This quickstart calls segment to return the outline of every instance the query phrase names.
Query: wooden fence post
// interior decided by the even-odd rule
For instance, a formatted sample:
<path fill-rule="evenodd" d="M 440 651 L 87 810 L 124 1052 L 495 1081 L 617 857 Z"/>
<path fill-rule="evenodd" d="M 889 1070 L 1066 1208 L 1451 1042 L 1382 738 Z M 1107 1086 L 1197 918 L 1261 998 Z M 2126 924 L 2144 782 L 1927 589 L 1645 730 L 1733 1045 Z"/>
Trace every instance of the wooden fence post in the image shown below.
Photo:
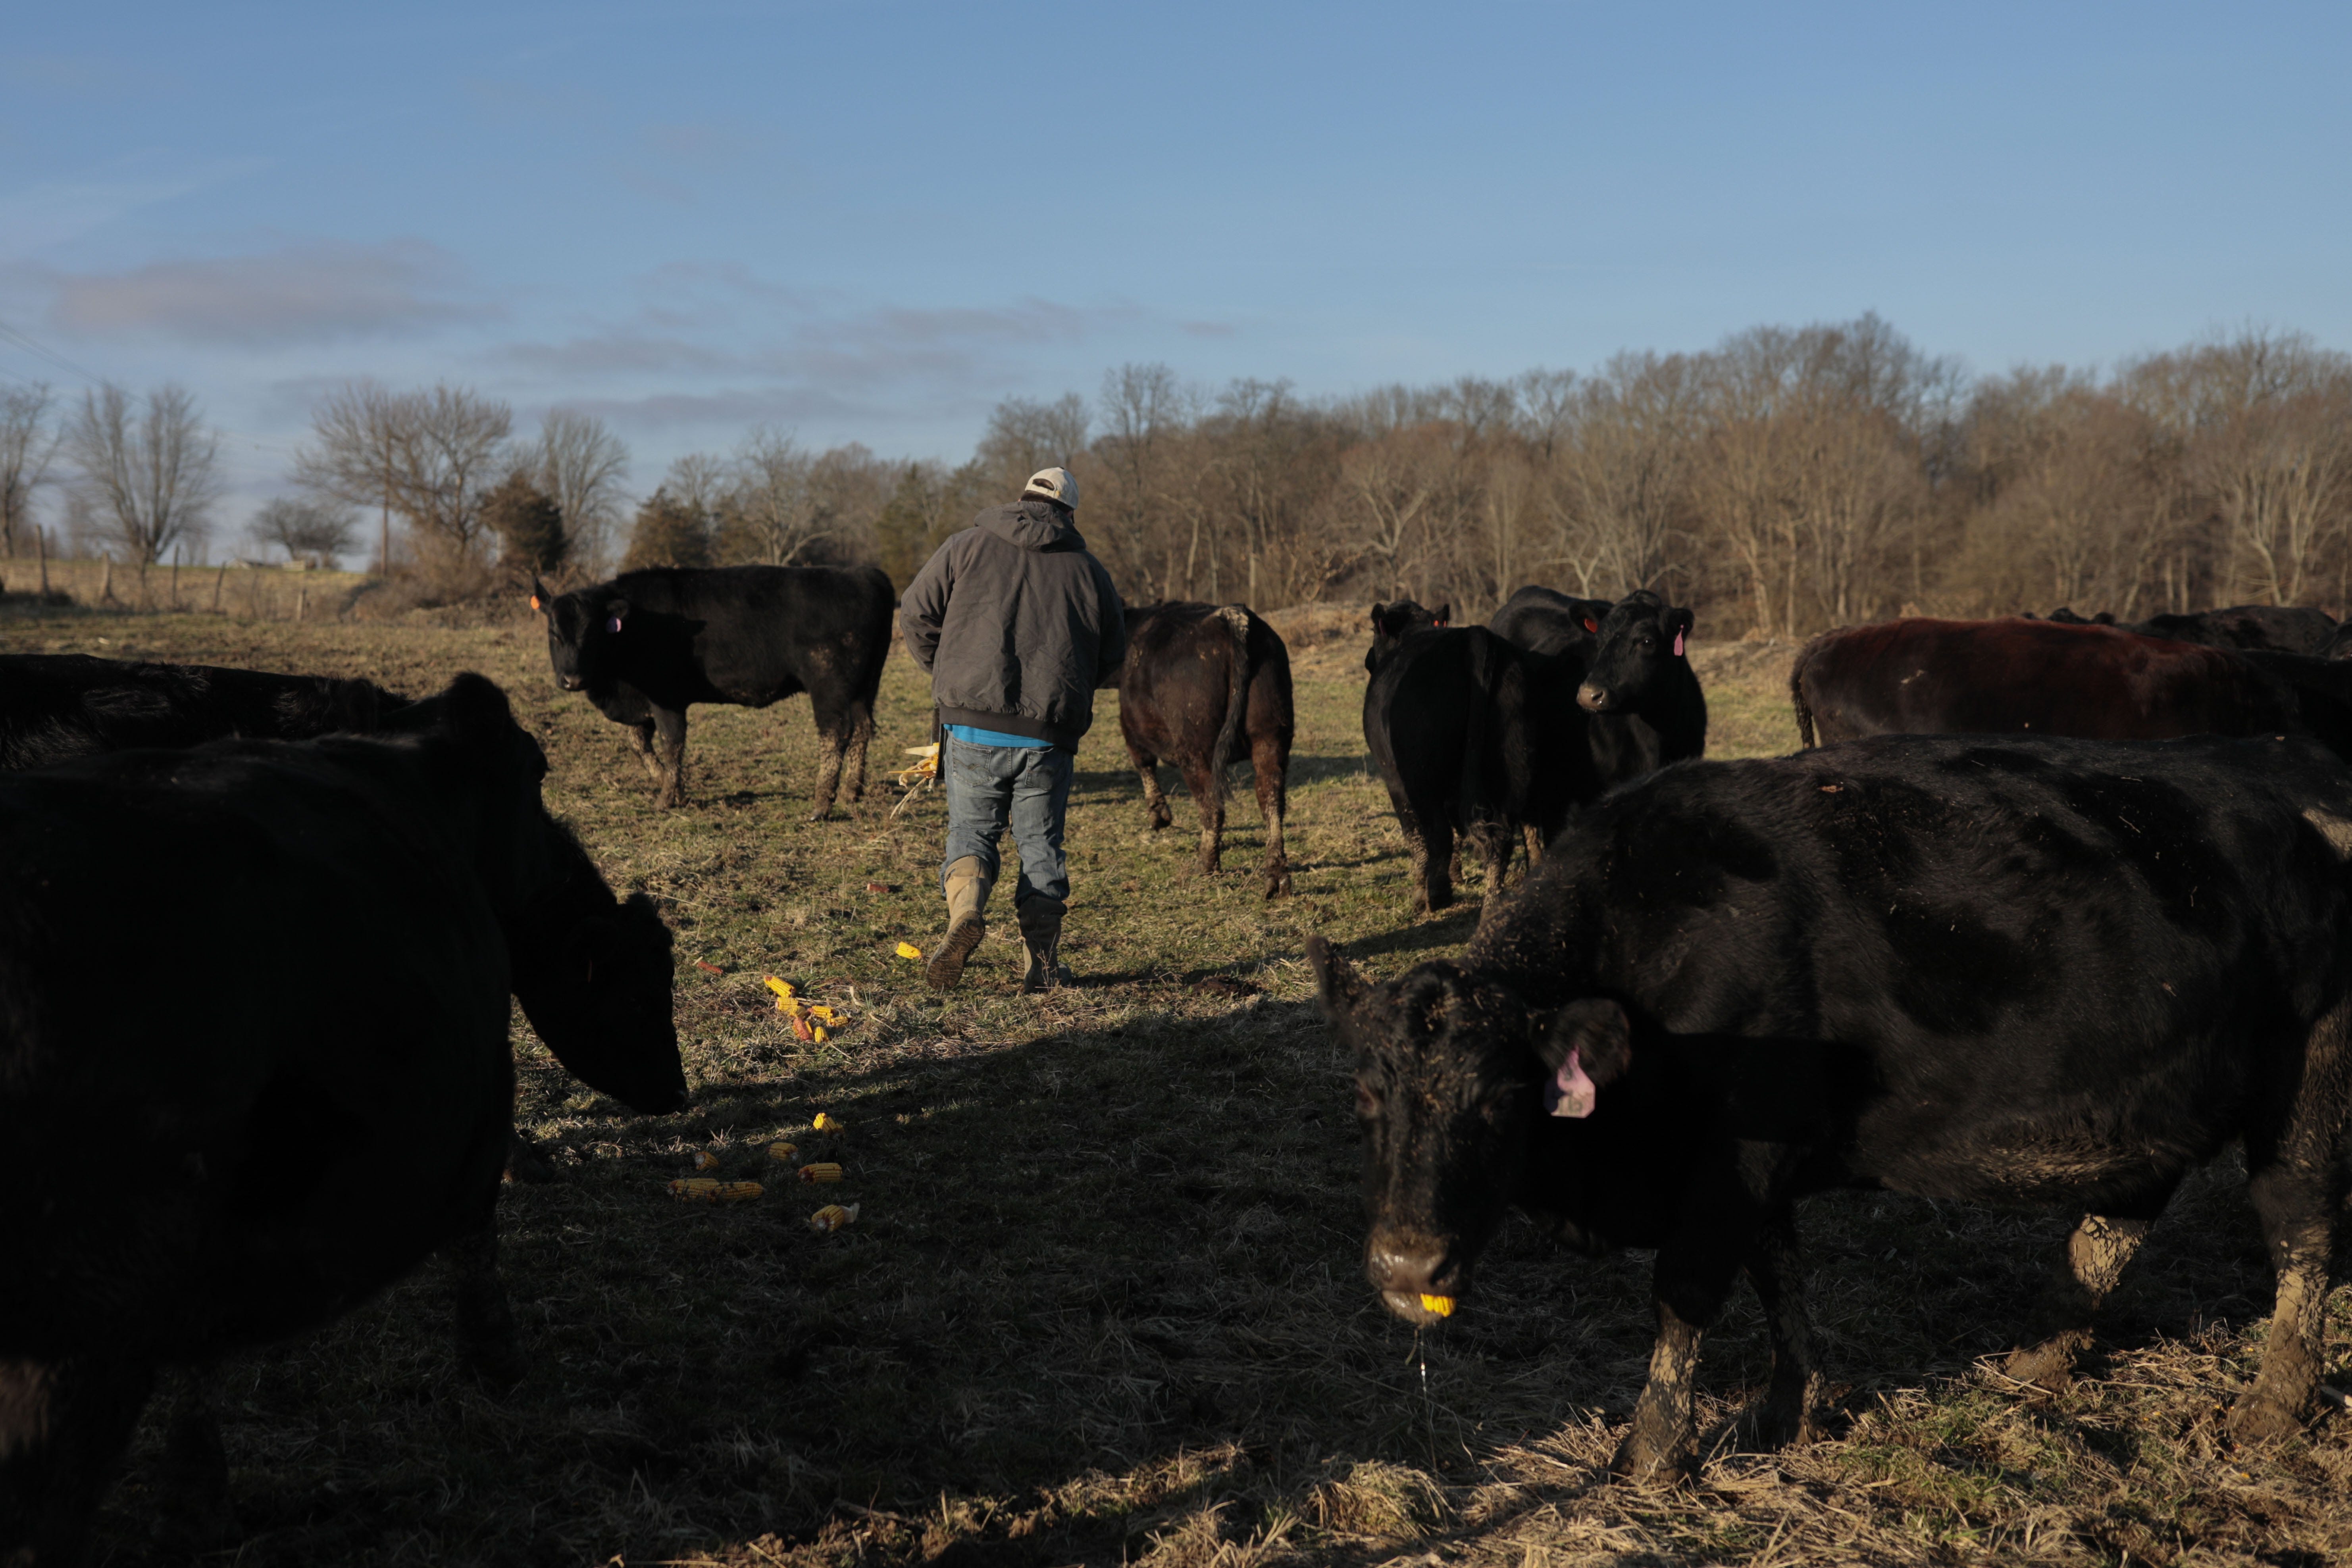
<path fill-rule="evenodd" d="M 114 602 L 111 582 L 111 561 L 110 551 L 102 554 L 103 568 L 100 603 L 102 605 Z"/>
<path fill-rule="evenodd" d="M 39 563 L 40 591 L 44 602 L 47 598 L 50 589 L 46 552 L 45 530 L 37 526 L 35 530 L 37 548 Z"/>
<path fill-rule="evenodd" d="M 217 570 L 215 591 L 212 596 L 211 611 L 215 614 L 222 614 L 222 595 L 227 565 L 225 562 Z"/>

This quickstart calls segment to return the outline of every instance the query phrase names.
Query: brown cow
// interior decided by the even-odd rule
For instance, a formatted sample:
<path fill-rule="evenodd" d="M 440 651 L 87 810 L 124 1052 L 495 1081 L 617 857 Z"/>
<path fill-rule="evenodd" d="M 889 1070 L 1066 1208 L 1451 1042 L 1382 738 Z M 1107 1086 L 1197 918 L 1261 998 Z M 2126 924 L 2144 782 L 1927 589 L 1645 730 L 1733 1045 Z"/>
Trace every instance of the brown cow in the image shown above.
<path fill-rule="evenodd" d="M 2096 739 L 2165 739 L 2201 733 L 2238 736 L 2306 730 L 2295 692 L 2287 683 L 2235 652 L 2149 637 L 2111 626 L 2011 618 L 1983 622 L 1916 618 L 1832 630 L 1811 639 L 1793 660 L 1790 685 L 1804 746 L 1884 733 L 2034 733 Z"/>
<path fill-rule="evenodd" d="M 1163 758 L 1179 767 L 1202 815 L 1199 868 L 1209 874 L 1219 870 L 1224 815 L 1224 773 L 1246 741 L 1267 842 L 1264 873 L 1267 898 L 1293 890 L 1283 839 L 1287 762 L 1294 731 L 1292 685 L 1286 646 L 1271 626 L 1244 605 L 1171 603 L 1127 610 L 1130 646 L 1119 679 L 1121 732 L 1143 786 L 1151 829 L 1167 828 L 1173 819 L 1155 770 Z"/>

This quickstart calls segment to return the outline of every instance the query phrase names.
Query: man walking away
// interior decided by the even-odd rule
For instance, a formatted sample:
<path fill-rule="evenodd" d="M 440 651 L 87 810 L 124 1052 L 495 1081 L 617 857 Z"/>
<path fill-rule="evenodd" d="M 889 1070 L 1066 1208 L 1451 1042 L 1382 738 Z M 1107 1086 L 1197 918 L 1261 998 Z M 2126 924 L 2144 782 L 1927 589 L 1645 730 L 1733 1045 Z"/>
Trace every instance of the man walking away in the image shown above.
<path fill-rule="evenodd" d="M 1057 954 L 1068 889 L 1063 830 L 1077 742 L 1091 725 L 1093 695 L 1118 668 L 1127 647 L 1123 605 L 1106 570 L 1088 551 L 1074 521 L 1077 486 L 1066 469 L 1050 467 L 1031 477 L 1017 502 L 987 510 L 936 552 L 904 594 L 899 613 L 908 650 L 929 674 L 944 730 L 940 764 L 950 811 L 942 874 L 949 920 L 947 934 L 927 960 L 926 979 L 934 989 L 951 989 L 986 931 L 983 912 L 1000 868 L 999 841 L 1009 825 L 1022 865 L 1013 902 L 1026 952 L 1021 990 L 1039 993 L 1070 979 Z"/>

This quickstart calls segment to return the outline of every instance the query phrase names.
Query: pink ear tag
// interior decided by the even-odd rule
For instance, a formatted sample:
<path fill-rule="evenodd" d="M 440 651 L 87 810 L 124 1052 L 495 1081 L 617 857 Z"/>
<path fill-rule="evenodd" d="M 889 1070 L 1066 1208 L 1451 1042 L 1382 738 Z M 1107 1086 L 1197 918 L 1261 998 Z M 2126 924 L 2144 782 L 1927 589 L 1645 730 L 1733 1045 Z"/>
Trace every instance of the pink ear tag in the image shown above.
<path fill-rule="evenodd" d="M 608 632 L 617 634 L 623 630 L 623 623 L 621 618 L 617 616 L 608 618 L 607 628 Z M 1679 638 L 1677 646 L 1679 649 Z"/>
<path fill-rule="evenodd" d="M 1578 1051 L 1573 1049 L 1545 1088 L 1545 1103 L 1548 1113 L 1552 1116 L 1581 1119 L 1590 1116 L 1596 1107 L 1597 1088 L 1582 1068 Z"/>
<path fill-rule="evenodd" d="M 1678 630 L 1675 638 L 1672 651 L 1674 657 L 1680 658 L 1685 656 L 1685 635 L 1683 631 Z"/>

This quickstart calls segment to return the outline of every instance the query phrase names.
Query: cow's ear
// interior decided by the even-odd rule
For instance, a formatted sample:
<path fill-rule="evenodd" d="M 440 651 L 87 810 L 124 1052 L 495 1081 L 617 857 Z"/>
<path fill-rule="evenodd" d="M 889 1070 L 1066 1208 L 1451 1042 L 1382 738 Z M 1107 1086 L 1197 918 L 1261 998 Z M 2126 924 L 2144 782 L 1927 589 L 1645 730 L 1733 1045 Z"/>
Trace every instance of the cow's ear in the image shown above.
<path fill-rule="evenodd" d="M 1450 625 L 1450 604 L 1439 605 L 1433 614 L 1433 621 L 1436 627 L 1443 628 Z"/>
<path fill-rule="evenodd" d="M 471 672 L 459 674 L 442 695 L 442 723 L 466 752 L 483 757 L 505 755 L 513 743 L 516 730 L 509 705 L 501 689 L 487 678 Z"/>
<path fill-rule="evenodd" d="M 536 612 L 544 615 L 552 597 L 535 574 L 531 582 L 530 600 L 530 607 Z"/>
<path fill-rule="evenodd" d="M 621 631 L 632 609 L 629 601 L 623 597 L 615 597 L 607 601 L 604 606 L 607 631 L 616 633 Z"/>
<path fill-rule="evenodd" d="M 1362 975 L 1320 935 L 1309 935 L 1305 949 L 1317 975 L 1319 995 L 1327 1016 L 1336 1020 L 1352 1013 L 1366 989 Z"/>
<path fill-rule="evenodd" d="M 1552 1073 L 1545 1098 L 1548 1110 L 1553 1115 L 1580 1117 L 1591 1113 L 1597 1092 L 1622 1076 L 1631 1065 L 1630 1021 L 1621 1005 L 1603 998 L 1586 998 L 1563 1006 L 1537 1035 L 1536 1052 Z"/>

